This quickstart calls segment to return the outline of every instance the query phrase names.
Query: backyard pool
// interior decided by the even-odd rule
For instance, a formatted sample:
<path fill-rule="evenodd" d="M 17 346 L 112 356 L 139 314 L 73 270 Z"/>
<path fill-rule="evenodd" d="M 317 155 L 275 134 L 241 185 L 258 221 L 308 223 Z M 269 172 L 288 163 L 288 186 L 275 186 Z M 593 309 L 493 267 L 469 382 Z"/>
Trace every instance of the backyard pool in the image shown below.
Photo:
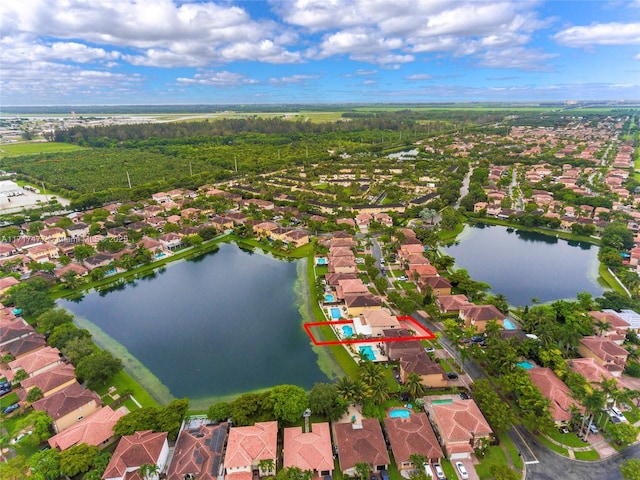
<path fill-rule="evenodd" d="M 515 326 L 509 319 L 504 319 L 503 321 L 503 325 L 504 329 L 509 330 L 515 330 L 516 327 Z"/>
<path fill-rule="evenodd" d="M 365 346 L 360 346 L 359 349 L 360 353 L 367 359 L 373 361 L 377 360 L 374 352 L 371 346 L 367 345 Z"/>
<path fill-rule="evenodd" d="M 525 361 L 515 364 L 518 366 L 525 369 L 531 369 L 535 368 L 535 365 L 530 362 L 526 361 Z"/>
<path fill-rule="evenodd" d="M 346 325 L 342 327 L 342 329 L 343 337 L 346 338 L 351 337 L 353 334 L 353 329 L 351 326 L 347 325 Z"/>
<path fill-rule="evenodd" d="M 335 297 L 331 294 L 326 294 L 325 297 L 325 301 L 330 303 L 335 301 Z"/>
<path fill-rule="evenodd" d="M 342 309 L 334 307 L 330 309 L 331 316 L 333 320 L 336 320 L 341 318 L 342 317 L 341 310 Z"/>
<path fill-rule="evenodd" d="M 388 416 L 391 418 L 410 418 L 411 412 L 409 409 L 401 408 L 392 408 L 388 410 Z"/>
<path fill-rule="evenodd" d="M 316 259 L 316 264 L 319 265 L 327 265 L 327 258 L 321 257 Z"/>

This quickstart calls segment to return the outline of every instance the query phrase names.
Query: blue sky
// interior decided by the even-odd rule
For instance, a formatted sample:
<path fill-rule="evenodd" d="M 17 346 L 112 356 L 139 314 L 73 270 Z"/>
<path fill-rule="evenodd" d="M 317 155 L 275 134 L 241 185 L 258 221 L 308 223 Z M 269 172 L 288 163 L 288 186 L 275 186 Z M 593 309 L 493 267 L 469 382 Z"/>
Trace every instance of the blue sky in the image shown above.
<path fill-rule="evenodd" d="M 383 103 L 501 101 L 640 100 L 640 1 L 555 1 L 349 0 L 196 1 L 166 0 L 3 0 L 0 4 L 0 105 L 187 104 L 379 102 Z"/>

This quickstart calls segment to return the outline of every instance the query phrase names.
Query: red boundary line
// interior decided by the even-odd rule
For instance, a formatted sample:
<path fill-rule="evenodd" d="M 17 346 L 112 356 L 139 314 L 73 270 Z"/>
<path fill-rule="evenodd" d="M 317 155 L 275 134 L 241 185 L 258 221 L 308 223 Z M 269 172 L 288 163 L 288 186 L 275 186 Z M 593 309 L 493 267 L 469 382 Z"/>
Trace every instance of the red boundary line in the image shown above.
<path fill-rule="evenodd" d="M 345 345 L 361 343 L 382 342 L 392 342 L 418 340 L 431 340 L 435 339 L 435 335 L 425 327 L 419 324 L 417 320 L 409 316 L 397 316 L 398 321 L 407 321 L 416 325 L 418 331 L 427 331 L 428 335 L 417 335 L 413 336 L 389 338 L 385 337 L 378 337 L 367 339 L 339 340 L 333 341 L 321 341 L 315 338 L 311 330 L 312 327 L 337 325 L 348 324 L 353 324 L 353 320 L 344 320 L 330 321 L 307 323 L 303 325 L 308 335 L 315 346 Z"/>

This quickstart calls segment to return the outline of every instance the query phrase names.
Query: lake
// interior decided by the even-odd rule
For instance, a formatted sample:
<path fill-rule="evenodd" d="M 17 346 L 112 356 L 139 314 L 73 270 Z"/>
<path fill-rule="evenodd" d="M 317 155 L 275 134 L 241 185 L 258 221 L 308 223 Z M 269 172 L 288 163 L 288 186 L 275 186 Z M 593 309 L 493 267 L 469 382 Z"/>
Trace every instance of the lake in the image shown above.
<path fill-rule="evenodd" d="M 595 297 L 602 295 L 604 289 L 598 282 L 598 247 L 587 243 L 571 242 L 554 237 L 521 230 L 515 230 L 500 226 L 475 225 L 466 227 L 458 238 L 459 244 L 442 248 L 446 254 L 455 258 L 455 268 L 462 268 L 468 271 L 472 279 L 490 284 L 492 293 L 504 294 L 512 306 L 523 306 L 529 304 L 534 297 L 543 303 L 560 299 L 575 299 L 578 292 L 589 292 Z"/>
<path fill-rule="evenodd" d="M 176 262 L 147 279 L 141 279 L 106 294 L 98 292 L 88 294 L 78 303 L 61 300 L 61 306 L 86 319 L 120 344 L 161 382 L 175 398 L 218 398 L 288 383 L 310 388 L 316 382 L 328 380 L 318 366 L 318 359 L 302 326 L 303 321 L 299 310 L 301 298 L 294 288 L 298 280 L 297 268 L 302 262 L 279 261 L 267 255 L 245 251 L 233 244 L 221 244 L 219 250 L 188 261 Z"/>

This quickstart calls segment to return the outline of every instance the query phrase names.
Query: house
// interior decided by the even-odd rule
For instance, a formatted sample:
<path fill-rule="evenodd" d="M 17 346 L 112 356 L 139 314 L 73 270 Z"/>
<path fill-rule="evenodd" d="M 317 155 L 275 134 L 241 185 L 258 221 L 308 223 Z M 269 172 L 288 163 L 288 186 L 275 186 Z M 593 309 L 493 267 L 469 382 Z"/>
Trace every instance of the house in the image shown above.
<path fill-rule="evenodd" d="M 369 290 L 367 286 L 365 286 L 361 279 L 357 278 L 355 279 L 349 279 L 339 280 L 336 289 L 337 298 L 343 300 L 346 295 L 363 294 L 369 293 Z"/>
<path fill-rule="evenodd" d="M 407 418 L 393 418 L 387 417 L 383 420 L 396 464 L 401 472 L 407 470 L 415 470 L 415 467 L 410 459 L 411 455 L 416 454 L 424 456 L 431 464 L 440 462 L 443 456 L 443 452 L 440 446 L 426 414 L 422 413 L 413 413 Z"/>
<path fill-rule="evenodd" d="M 599 363 L 593 358 L 576 358 L 567 360 L 567 363 L 570 370 L 581 375 L 591 384 L 596 387 L 604 380 L 613 380 L 621 374 L 618 371 L 616 375 L 606 366 Z M 613 371 L 619 370 L 619 366 L 618 368 Z"/>
<path fill-rule="evenodd" d="M 383 342 L 383 347 L 386 355 L 390 361 L 398 361 L 402 356 L 415 354 L 425 350 L 421 342 L 417 340 L 397 340 Z M 411 336 L 409 331 L 405 329 L 389 329 L 387 330 L 383 330 L 383 337 L 388 339 L 397 338 L 408 338 Z"/>
<path fill-rule="evenodd" d="M 432 388 L 439 388 L 446 387 L 448 383 L 448 379 L 444 370 L 439 363 L 431 359 L 424 349 L 412 354 L 405 354 L 400 357 L 400 376 L 403 382 L 406 382 L 409 375 L 413 373 L 417 374 L 420 378 L 423 385 Z"/>
<path fill-rule="evenodd" d="M 215 424 L 188 420 L 185 427 L 180 433 L 176 443 L 167 474 L 167 480 L 183 480 L 187 478 L 202 480 L 216 480 L 222 475 L 224 446 L 227 440 L 230 425 L 226 422 Z"/>
<path fill-rule="evenodd" d="M 136 472 L 143 465 L 155 465 L 160 473 L 165 468 L 169 453 L 169 449 L 166 432 L 155 433 L 149 430 L 136 432 L 132 435 L 123 436 L 120 440 L 105 471 L 102 476 L 102 480 L 137 480 L 141 478 Z M 158 475 L 151 478 L 157 479 Z"/>
<path fill-rule="evenodd" d="M 563 424 L 571 420 L 571 408 L 575 406 L 581 411 L 585 411 L 573 398 L 570 390 L 551 369 L 547 368 L 537 367 L 535 368 L 526 370 L 533 384 L 540 389 L 543 396 L 551 401 L 550 410 L 551 416 L 557 424 Z"/>
<path fill-rule="evenodd" d="M 440 438 L 446 455 L 451 461 L 470 458 L 475 448 L 479 446 L 482 439 L 490 440 L 493 434 L 492 430 L 474 400 L 470 399 L 463 400 L 455 398 L 450 402 L 445 401 L 440 403 L 434 403 L 435 397 L 429 397 L 424 407 L 430 416 L 436 433 Z"/>
<path fill-rule="evenodd" d="M 396 316 L 394 316 L 387 308 L 381 308 L 379 309 L 367 309 L 362 311 L 357 317 L 353 319 L 354 330 L 357 335 L 363 335 L 366 337 L 382 337 L 385 330 L 400 329 L 400 324 Z"/>
<path fill-rule="evenodd" d="M 83 265 L 90 271 L 91 271 L 97 268 L 102 268 L 107 267 L 113 262 L 114 258 L 113 256 L 105 253 L 98 253 L 83 260 Z"/>
<path fill-rule="evenodd" d="M 308 470 L 312 472 L 314 477 L 325 478 L 325 476 L 331 476 L 334 468 L 333 454 L 329 424 L 324 422 L 322 423 L 312 423 L 310 432 L 303 432 L 302 427 L 292 427 L 284 429 L 284 440 L 283 444 L 284 450 L 283 468 L 294 467 L 300 468 L 303 472 Z"/>
<path fill-rule="evenodd" d="M 13 320 L 3 319 L 0 325 L 0 348 L 5 349 L 9 344 L 18 340 L 29 336 L 35 334 L 35 329 L 22 318 L 17 318 Z"/>
<path fill-rule="evenodd" d="M 44 335 L 34 333 L 20 338 L 7 344 L 0 349 L 3 355 L 12 355 L 14 359 L 18 359 L 35 351 L 40 350 L 46 347 L 46 340 Z M 4 329 L 4 326 L 0 324 L 0 329 Z"/>
<path fill-rule="evenodd" d="M 451 295 L 452 285 L 449 280 L 443 277 L 439 276 L 429 276 L 425 278 L 420 278 L 417 283 L 417 287 L 421 292 L 425 292 L 430 291 L 432 295 L 436 297 L 448 295 Z"/>
<path fill-rule="evenodd" d="M 62 228 L 58 227 L 49 228 L 40 230 L 39 234 L 43 242 L 53 243 L 54 244 L 64 242 L 66 238 L 66 231 Z"/>
<path fill-rule="evenodd" d="M 328 256 L 329 273 L 358 273 L 358 268 L 354 256 L 348 257 L 336 257 Z"/>
<path fill-rule="evenodd" d="M 47 346 L 22 357 L 9 362 L 9 366 L 14 373 L 22 368 L 29 376 L 35 376 L 47 371 L 62 363 L 61 352 L 56 348 Z"/>
<path fill-rule="evenodd" d="M 37 375 L 29 377 L 21 382 L 26 397 L 29 391 L 35 388 L 39 388 L 45 398 L 52 395 L 76 382 L 75 371 L 73 365 L 61 363 L 50 369 Z"/>
<path fill-rule="evenodd" d="M 19 280 L 12 276 L 8 276 L 0 279 L 0 294 L 1 294 L 5 293 L 8 289 L 14 286 L 19 284 L 20 282 Z"/>
<path fill-rule="evenodd" d="M 84 444 L 102 449 L 110 445 L 115 439 L 113 428 L 119 419 L 128 413 L 126 407 L 121 407 L 115 411 L 109 406 L 105 406 L 93 414 L 74 425 L 48 439 L 48 442 L 51 448 L 57 448 L 62 451 L 77 445 Z"/>
<path fill-rule="evenodd" d="M 172 250 L 177 248 L 181 246 L 182 242 L 182 237 L 175 233 L 167 233 L 158 238 L 165 250 Z"/>
<path fill-rule="evenodd" d="M 459 316 L 463 321 L 466 327 L 470 327 L 475 326 L 478 332 L 484 332 L 486 328 L 486 324 L 490 321 L 495 321 L 502 326 L 504 315 L 493 305 L 472 305 L 462 306 L 459 312 Z"/>
<path fill-rule="evenodd" d="M 378 297 L 373 295 L 370 292 L 365 294 L 361 294 L 347 295 L 344 300 L 347 307 L 349 316 L 356 317 L 368 310 L 380 310 L 382 307 L 382 302 Z"/>
<path fill-rule="evenodd" d="M 27 256 L 32 260 L 36 262 L 48 262 L 57 259 L 59 256 L 59 250 L 55 244 L 49 243 L 42 243 L 28 248 L 26 252 Z"/>
<path fill-rule="evenodd" d="M 89 270 L 84 266 L 78 263 L 71 263 L 67 265 L 57 269 L 54 272 L 55 276 L 65 282 L 68 275 L 72 275 L 76 277 L 82 277 L 88 275 Z"/>
<path fill-rule="evenodd" d="M 355 467 L 357 463 L 367 463 L 373 471 L 389 468 L 390 460 L 380 424 L 378 418 L 363 418 L 361 423 L 342 423 L 334 424 L 334 438 L 338 453 L 340 470 L 344 474 L 352 477 L 356 475 Z"/>
<path fill-rule="evenodd" d="M 67 228 L 67 234 L 70 239 L 76 241 L 83 239 L 89 235 L 90 227 L 86 223 L 79 222 Z"/>
<path fill-rule="evenodd" d="M 276 463 L 278 455 L 277 448 L 277 437 L 278 425 L 276 421 L 269 422 L 257 422 L 252 426 L 234 427 L 230 429 L 226 452 L 224 461 L 227 480 L 251 480 L 255 472 L 259 476 L 273 476 L 276 472 Z"/>
<path fill-rule="evenodd" d="M 456 294 L 454 295 L 441 295 L 435 299 L 436 305 L 442 313 L 459 313 L 462 307 L 472 305 L 469 301 L 466 295 L 460 294 Z"/>
<path fill-rule="evenodd" d="M 53 420 L 54 430 L 58 433 L 68 428 L 99 410 L 101 406 L 101 400 L 97 393 L 84 389 L 79 383 L 75 382 L 52 395 L 43 398 L 31 404 L 35 410 L 45 411 Z"/>
<path fill-rule="evenodd" d="M 624 348 L 606 337 L 590 336 L 582 338 L 578 345 L 578 353 L 585 358 L 592 358 L 602 365 L 613 364 L 623 368 L 626 363 L 629 352 Z"/>

